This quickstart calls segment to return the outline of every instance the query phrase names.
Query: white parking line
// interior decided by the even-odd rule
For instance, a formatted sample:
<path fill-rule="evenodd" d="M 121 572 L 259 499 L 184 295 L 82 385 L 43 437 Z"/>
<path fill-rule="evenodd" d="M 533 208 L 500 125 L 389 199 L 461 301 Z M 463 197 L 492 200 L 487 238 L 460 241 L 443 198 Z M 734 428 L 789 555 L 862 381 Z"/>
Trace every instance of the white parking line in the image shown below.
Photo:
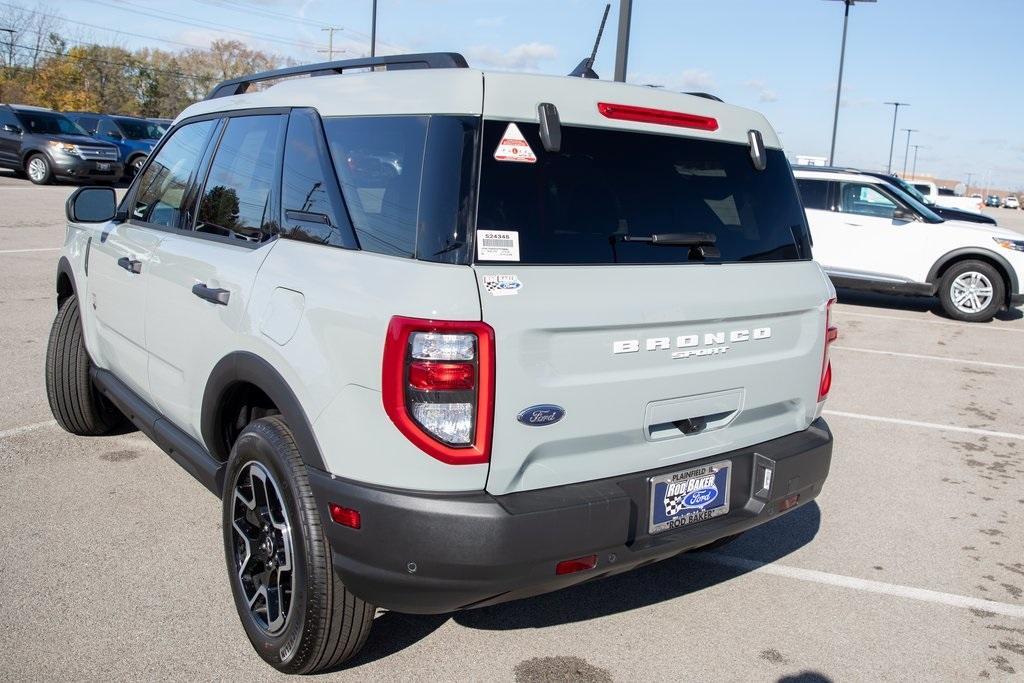
<path fill-rule="evenodd" d="M 22 249 L 0 250 L 0 254 L 13 254 L 18 253 L 41 252 L 57 251 L 61 249 L 59 246 L 54 248 L 32 248 Z"/>
<path fill-rule="evenodd" d="M 976 609 L 1011 617 L 1024 619 L 1024 606 L 985 600 L 966 596 L 871 580 L 771 563 L 763 563 L 758 561 L 716 553 L 694 553 L 688 557 L 748 571 L 774 575 L 803 581 L 904 598 L 963 609 Z"/>
<path fill-rule="evenodd" d="M 830 349 L 872 354 L 885 355 L 962 364 L 967 364 L 1006 369 L 1024 370 L 1024 366 L 1020 365 L 989 362 L 966 359 L 944 357 L 940 356 L 908 353 L 861 348 L 836 345 L 832 345 Z"/>
<path fill-rule="evenodd" d="M 6 430 L 0 431 L 0 438 L 3 438 L 51 426 L 56 425 L 56 420 L 49 420 L 40 422 L 28 424 Z"/>
<path fill-rule="evenodd" d="M 1024 434 L 987 430 L 983 429 L 925 422 L 845 412 L 841 411 L 824 410 L 823 414 L 830 416 L 843 417 L 885 423 L 946 431 L 950 431 L 1017 440 L 1024 440 Z"/>
<path fill-rule="evenodd" d="M 983 324 L 979 323 L 963 323 L 950 321 L 936 320 L 903 316 L 894 316 L 854 312 L 841 308 L 834 308 L 833 311 L 836 315 L 900 321 L 907 321 L 939 325 L 958 327 L 963 329 L 978 330 L 994 330 L 1020 333 L 1024 333 L 1024 328 L 1014 328 L 987 323 Z"/>

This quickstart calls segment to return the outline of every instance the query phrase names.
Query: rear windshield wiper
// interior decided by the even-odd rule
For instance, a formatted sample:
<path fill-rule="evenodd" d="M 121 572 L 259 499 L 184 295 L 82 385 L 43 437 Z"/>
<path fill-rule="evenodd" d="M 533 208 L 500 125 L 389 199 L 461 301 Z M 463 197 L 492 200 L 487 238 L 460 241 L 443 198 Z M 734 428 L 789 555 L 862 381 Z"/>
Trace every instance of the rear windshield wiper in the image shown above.
<path fill-rule="evenodd" d="M 691 248 L 690 258 L 717 258 L 721 257 L 720 250 L 715 245 L 718 237 L 712 233 L 700 232 L 695 233 L 655 233 L 647 236 L 626 234 L 619 234 L 611 236 L 613 246 L 616 241 L 629 242 L 641 242 L 650 244 L 654 246 L 682 246 Z"/>
<path fill-rule="evenodd" d="M 618 237 L 625 242 L 645 242 L 661 246 L 688 246 L 693 247 L 714 245 L 717 240 L 717 235 L 701 232 L 699 233 L 655 233 L 648 236 L 624 234 Z"/>

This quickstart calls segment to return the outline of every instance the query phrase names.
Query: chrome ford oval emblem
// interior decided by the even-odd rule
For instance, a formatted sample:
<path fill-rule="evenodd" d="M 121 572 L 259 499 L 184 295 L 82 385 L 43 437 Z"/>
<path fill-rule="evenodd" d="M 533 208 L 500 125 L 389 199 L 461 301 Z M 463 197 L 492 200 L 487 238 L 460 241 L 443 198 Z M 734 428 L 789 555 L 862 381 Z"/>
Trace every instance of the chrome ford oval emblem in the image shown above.
<path fill-rule="evenodd" d="M 539 404 L 527 408 L 518 413 L 517 420 L 521 423 L 528 426 L 544 426 L 556 423 L 564 417 L 565 413 L 564 409 L 558 405 L 548 404 Z"/>

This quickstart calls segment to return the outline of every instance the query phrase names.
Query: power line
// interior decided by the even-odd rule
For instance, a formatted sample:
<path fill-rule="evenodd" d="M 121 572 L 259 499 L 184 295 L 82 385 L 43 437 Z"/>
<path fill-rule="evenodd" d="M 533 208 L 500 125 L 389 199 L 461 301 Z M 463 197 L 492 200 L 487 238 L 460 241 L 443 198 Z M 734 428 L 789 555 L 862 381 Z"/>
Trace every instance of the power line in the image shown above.
<path fill-rule="evenodd" d="M 328 55 L 328 61 L 333 60 L 335 52 L 347 52 L 343 49 L 335 50 L 333 47 L 334 32 L 337 31 L 344 30 L 340 27 L 332 27 L 323 28 L 320 30 L 328 32 L 328 47 L 326 50 L 322 49 L 317 50 L 317 52 L 326 52 Z"/>
<path fill-rule="evenodd" d="M 292 16 L 282 13 L 263 8 L 259 8 L 228 0 L 194 0 L 192 1 L 212 6 L 227 9 L 229 8 L 249 14 L 255 14 L 277 19 L 284 19 L 318 28 L 322 26 L 322 22 L 317 22 L 299 17 Z"/>
<path fill-rule="evenodd" d="M 205 77 L 185 72 L 176 71 L 149 66 L 142 62 L 135 63 L 121 62 L 83 55 L 73 54 L 45 48 L 18 44 L 16 43 L 12 45 L 17 48 L 32 50 L 67 59 L 77 59 L 127 68 L 132 68 L 144 71 L 169 74 L 197 80 L 215 80 L 215 77 Z M 68 41 L 77 43 L 81 46 L 104 48 L 110 47 L 88 43 L 82 43 L 78 41 Z M 17 65 L 12 68 L 31 70 L 32 67 Z"/>
<path fill-rule="evenodd" d="M 122 4 L 112 4 L 98 0 L 88 0 L 90 5 L 98 5 L 145 16 L 157 19 L 205 29 L 214 29 L 220 32 L 237 35 L 248 38 L 260 39 L 310 50 L 317 50 L 317 45 L 288 40 L 274 35 L 225 28 L 221 25 L 214 22 L 209 22 L 192 18 L 184 19 L 172 13 L 167 13 L 157 10 L 144 11 L 135 6 L 126 6 Z"/>

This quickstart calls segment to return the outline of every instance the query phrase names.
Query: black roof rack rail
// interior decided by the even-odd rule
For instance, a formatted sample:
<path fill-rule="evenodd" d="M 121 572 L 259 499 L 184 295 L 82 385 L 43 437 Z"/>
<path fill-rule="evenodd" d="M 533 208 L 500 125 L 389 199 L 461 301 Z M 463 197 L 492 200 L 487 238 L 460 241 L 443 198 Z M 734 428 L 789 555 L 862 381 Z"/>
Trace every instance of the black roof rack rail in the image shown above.
<path fill-rule="evenodd" d="M 376 67 L 383 67 L 388 70 L 451 68 L 468 68 L 468 63 L 461 54 L 448 52 L 436 52 L 359 58 L 347 60 L 339 60 L 272 70 L 223 81 L 214 87 L 205 99 L 211 99 L 245 93 L 251 84 L 263 81 L 302 75 L 319 76 L 340 74 L 347 70 Z"/>

